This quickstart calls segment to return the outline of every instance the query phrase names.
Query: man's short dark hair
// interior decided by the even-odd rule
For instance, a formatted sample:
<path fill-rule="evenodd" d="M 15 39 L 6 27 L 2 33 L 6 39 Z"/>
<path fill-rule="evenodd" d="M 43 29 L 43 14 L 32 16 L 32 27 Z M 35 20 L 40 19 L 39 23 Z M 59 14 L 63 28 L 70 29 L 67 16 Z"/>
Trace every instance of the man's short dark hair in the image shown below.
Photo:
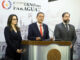
<path fill-rule="evenodd" d="M 38 12 L 37 14 L 37 18 L 39 14 L 43 14 L 44 16 L 44 13 L 42 12 Z"/>
<path fill-rule="evenodd" d="M 70 17 L 70 13 L 68 12 L 64 12 L 62 15 L 63 18 L 65 14 L 69 14 Z"/>

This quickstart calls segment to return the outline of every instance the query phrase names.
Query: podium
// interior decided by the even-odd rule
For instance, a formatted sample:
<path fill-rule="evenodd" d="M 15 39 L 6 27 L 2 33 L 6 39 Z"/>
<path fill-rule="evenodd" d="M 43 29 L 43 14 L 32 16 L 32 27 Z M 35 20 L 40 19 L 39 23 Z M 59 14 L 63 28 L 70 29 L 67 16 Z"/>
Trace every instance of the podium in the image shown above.
<path fill-rule="evenodd" d="M 28 48 L 27 50 L 29 51 L 25 53 L 29 53 L 28 54 L 26 57 L 28 56 L 28 60 L 70 60 L 70 48 L 71 42 L 67 41 L 28 41 L 24 40 L 23 42 L 22 40 L 22 44 L 29 47 Z M 24 60 L 26 60 L 25 58 Z M 24 56 L 23 55 L 23 57 L 24 57 Z"/>

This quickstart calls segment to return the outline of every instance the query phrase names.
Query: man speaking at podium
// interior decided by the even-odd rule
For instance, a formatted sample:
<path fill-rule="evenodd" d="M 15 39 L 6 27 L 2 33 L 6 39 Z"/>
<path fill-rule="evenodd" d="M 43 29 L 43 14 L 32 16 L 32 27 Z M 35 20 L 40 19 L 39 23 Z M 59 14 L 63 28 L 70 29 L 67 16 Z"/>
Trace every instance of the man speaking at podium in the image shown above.
<path fill-rule="evenodd" d="M 55 40 L 64 41 L 71 41 L 72 43 L 70 47 L 71 47 L 71 60 L 73 60 L 73 46 L 76 40 L 76 36 L 75 27 L 73 25 L 69 24 L 70 18 L 70 14 L 68 12 L 64 12 L 62 15 L 63 22 L 59 24 L 56 25 L 54 32 Z"/>
<path fill-rule="evenodd" d="M 37 18 L 37 22 L 30 24 L 28 30 L 28 40 L 34 40 L 39 41 L 48 40 L 49 38 L 49 33 L 48 26 L 47 25 L 43 23 L 44 17 L 44 13 L 43 12 L 39 12 L 36 17 Z"/>

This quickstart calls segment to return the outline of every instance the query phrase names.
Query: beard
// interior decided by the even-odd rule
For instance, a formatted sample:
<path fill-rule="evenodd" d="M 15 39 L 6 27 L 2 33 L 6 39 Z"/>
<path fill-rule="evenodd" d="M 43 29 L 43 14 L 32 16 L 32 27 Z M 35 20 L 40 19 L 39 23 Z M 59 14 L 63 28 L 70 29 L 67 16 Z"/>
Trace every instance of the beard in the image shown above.
<path fill-rule="evenodd" d="M 69 23 L 70 20 L 64 20 L 64 23 Z"/>

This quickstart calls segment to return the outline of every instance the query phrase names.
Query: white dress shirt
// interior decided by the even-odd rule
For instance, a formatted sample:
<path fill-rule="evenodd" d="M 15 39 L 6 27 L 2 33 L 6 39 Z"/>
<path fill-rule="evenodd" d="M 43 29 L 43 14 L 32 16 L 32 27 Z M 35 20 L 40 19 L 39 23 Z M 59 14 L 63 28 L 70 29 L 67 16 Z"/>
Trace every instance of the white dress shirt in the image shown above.
<path fill-rule="evenodd" d="M 40 25 L 37 21 L 37 25 L 40 32 L 40 27 L 41 23 Z M 42 32 L 44 33 L 43 24 L 42 25 Z"/>

